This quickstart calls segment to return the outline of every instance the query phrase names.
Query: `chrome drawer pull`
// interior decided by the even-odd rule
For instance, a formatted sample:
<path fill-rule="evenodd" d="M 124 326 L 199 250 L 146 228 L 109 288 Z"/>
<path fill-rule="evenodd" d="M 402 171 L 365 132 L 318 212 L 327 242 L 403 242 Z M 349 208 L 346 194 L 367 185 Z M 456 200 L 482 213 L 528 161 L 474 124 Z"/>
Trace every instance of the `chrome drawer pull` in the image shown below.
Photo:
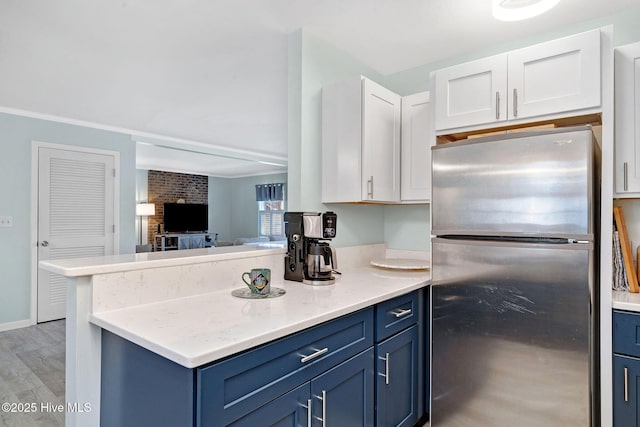
<path fill-rule="evenodd" d="M 298 405 L 306 409 L 307 411 L 307 427 L 311 427 L 312 425 L 312 401 L 313 400 L 309 399 L 307 401 L 307 405 L 298 402 Z"/>
<path fill-rule="evenodd" d="M 400 318 L 410 314 L 412 313 L 412 309 L 407 309 L 403 310 L 401 309 L 398 311 L 391 312 L 396 318 Z"/>
<path fill-rule="evenodd" d="M 380 359 L 385 361 L 385 372 L 384 374 L 380 373 L 378 374 L 385 378 L 385 385 L 388 385 L 390 381 L 389 374 L 389 361 L 390 357 L 389 353 L 385 353 L 385 357 L 380 357 Z"/>
<path fill-rule="evenodd" d="M 627 402 L 628 402 L 628 369 L 626 366 L 624 369 L 624 401 Z"/>
<path fill-rule="evenodd" d="M 326 404 L 327 394 L 326 390 L 322 390 L 322 396 L 314 396 L 318 399 L 322 401 L 322 417 L 320 418 L 321 417 L 314 416 L 315 419 L 322 422 L 322 427 L 326 427 Z"/>
<path fill-rule="evenodd" d="M 305 363 L 322 355 L 328 352 L 329 350 L 328 348 L 325 348 L 318 350 L 311 354 L 306 356 L 302 356 L 301 360 L 301 363 Z"/>

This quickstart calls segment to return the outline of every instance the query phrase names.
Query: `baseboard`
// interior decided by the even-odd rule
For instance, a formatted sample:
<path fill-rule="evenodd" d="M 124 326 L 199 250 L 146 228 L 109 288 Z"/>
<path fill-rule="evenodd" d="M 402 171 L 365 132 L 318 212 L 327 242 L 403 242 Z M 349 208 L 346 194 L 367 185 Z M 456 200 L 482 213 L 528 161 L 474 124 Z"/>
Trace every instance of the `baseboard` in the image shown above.
<path fill-rule="evenodd" d="M 32 325 L 31 321 L 30 319 L 27 319 L 23 320 L 4 323 L 0 323 L 0 332 L 27 327 Z"/>

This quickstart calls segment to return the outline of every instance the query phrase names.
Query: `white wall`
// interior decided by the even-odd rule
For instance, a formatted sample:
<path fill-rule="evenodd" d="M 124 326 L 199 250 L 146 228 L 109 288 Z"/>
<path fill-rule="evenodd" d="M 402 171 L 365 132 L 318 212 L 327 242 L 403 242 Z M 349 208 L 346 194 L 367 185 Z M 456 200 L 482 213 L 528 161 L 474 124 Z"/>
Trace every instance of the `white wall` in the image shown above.
<path fill-rule="evenodd" d="M 14 227 L 0 229 L 0 324 L 20 321 L 30 319 L 31 281 L 31 248 L 32 240 L 30 224 L 32 207 L 31 202 L 31 150 L 33 141 L 78 146 L 116 151 L 120 151 L 120 221 L 118 225 L 120 230 L 120 253 L 134 253 L 136 241 L 135 224 L 135 146 L 129 135 L 2 113 L 0 113 L 0 149 L 3 153 L 0 157 L 0 215 L 13 215 Z"/>
<path fill-rule="evenodd" d="M 376 81 L 383 81 L 382 76 L 339 49 L 303 30 L 290 34 L 289 41 L 289 193 L 290 198 L 289 211 L 335 211 L 338 217 L 337 238 L 333 240 L 336 247 L 384 242 L 384 211 L 382 206 L 372 205 L 321 204 L 321 90 L 324 85 L 340 80 L 360 75 L 364 75 Z"/>

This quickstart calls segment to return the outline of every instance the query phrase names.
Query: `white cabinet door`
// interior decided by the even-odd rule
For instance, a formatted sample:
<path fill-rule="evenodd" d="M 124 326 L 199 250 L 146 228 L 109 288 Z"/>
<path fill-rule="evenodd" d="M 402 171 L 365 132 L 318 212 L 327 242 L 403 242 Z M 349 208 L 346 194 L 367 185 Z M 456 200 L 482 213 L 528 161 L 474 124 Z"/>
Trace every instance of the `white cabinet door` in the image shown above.
<path fill-rule="evenodd" d="M 510 119 L 526 118 L 600 106 L 600 30 L 598 29 L 511 52 L 508 55 L 508 95 L 509 103 L 508 114 Z"/>
<path fill-rule="evenodd" d="M 387 89 L 367 79 L 362 79 L 362 97 L 362 200 L 369 201 L 398 202 L 400 198 L 400 139 L 401 97 Z"/>
<path fill-rule="evenodd" d="M 431 147 L 435 142 L 435 138 L 430 111 L 430 92 L 423 92 L 410 95 L 402 98 L 401 159 L 401 201 L 430 201 L 431 191 Z"/>
<path fill-rule="evenodd" d="M 615 53 L 615 192 L 624 195 L 630 193 L 640 193 L 640 43 L 634 43 L 616 48 Z"/>
<path fill-rule="evenodd" d="M 436 111 L 435 120 L 436 130 L 456 128 L 503 121 L 507 119 L 507 55 L 503 54 L 435 71 L 435 105 Z"/>

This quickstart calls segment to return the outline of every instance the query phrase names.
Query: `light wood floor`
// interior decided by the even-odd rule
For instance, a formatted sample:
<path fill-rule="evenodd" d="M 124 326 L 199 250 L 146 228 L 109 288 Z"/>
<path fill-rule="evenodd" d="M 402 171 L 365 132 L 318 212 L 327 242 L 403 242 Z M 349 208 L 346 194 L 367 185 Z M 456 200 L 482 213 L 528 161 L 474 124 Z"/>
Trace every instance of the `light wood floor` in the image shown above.
<path fill-rule="evenodd" d="M 37 411 L 30 413 L 14 413 L 0 410 L 0 427 L 21 427 L 42 426 L 51 427 L 64 426 L 64 412 L 60 413 L 46 410 L 46 405 L 64 405 L 65 387 L 65 320 L 59 320 L 25 328 L 0 332 L 0 404 L 36 404 L 29 408 Z"/>

